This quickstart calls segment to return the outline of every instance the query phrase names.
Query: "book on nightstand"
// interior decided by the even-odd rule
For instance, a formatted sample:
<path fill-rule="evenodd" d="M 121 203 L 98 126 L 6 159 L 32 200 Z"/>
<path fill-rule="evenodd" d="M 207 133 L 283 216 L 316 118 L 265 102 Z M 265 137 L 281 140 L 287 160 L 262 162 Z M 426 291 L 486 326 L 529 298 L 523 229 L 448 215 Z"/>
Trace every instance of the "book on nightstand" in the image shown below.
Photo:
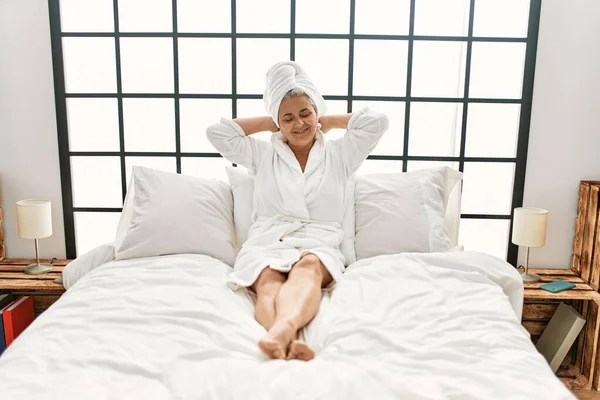
<path fill-rule="evenodd" d="M 542 334 L 536 345 L 537 349 L 547 360 L 553 372 L 557 371 L 569 350 L 578 336 L 586 321 L 574 308 L 561 302 Z"/>
<path fill-rule="evenodd" d="M 6 348 L 13 342 L 20 333 L 24 331 L 35 318 L 33 299 L 31 296 L 21 296 L 1 310 L 2 314 L 5 344 Z"/>
<path fill-rule="evenodd" d="M 5 335 L 4 330 L 2 312 L 3 309 L 13 302 L 13 296 L 9 294 L 0 295 L 0 355 L 6 347 Z"/>

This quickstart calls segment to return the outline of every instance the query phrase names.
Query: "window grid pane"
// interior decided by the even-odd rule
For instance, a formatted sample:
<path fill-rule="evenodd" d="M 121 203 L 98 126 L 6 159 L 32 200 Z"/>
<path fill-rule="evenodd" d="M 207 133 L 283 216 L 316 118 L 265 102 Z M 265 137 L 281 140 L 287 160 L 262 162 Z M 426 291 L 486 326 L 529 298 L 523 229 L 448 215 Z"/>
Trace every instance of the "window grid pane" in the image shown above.
<path fill-rule="evenodd" d="M 74 212 L 74 221 L 76 229 L 76 246 L 78 254 L 82 254 L 91 250 L 100 245 L 113 242 L 121 213 L 119 212 Z"/>
<path fill-rule="evenodd" d="M 460 222 L 459 239 L 459 243 L 464 246 L 465 251 L 477 251 L 490 254 L 502 259 L 506 258 L 508 243 L 510 220 L 474 219 L 467 219 L 463 218 Z"/>
<path fill-rule="evenodd" d="M 497 228 L 498 216 L 509 218 L 511 206 L 520 200 L 513 193 L 517 175 L 524 174 L 525 157 L 518 150 L 519 135 L 529 135 L 519 126 L 529 119 L 531 101 L 528 89 L 526 49 L 537 37 L 527 38 L 527 27 L 539 11 L 539 0 L 513 0 L 492 5 L 476 0 L 475 13 L 469 9 L 469 0 L 421 0 L 412 11 L 409 1 L 368 0 L 321 2 L 314 0 L 299 2 L 264 0 L 257 2 L 236 2 L 236 31 L 244 36 L 231 39 L 231 2 L 208 8 L 190 0 L 156 0 L 140 19 L 135 10 L 146 3 L 140 0 L 117 1 L 93 0 L 87 8 L 72 0 L 64 0 L 51 16 L 51 29 L 63 40 L 56 54 L 63 60 L 65 88 L 57 87 L 57 99 L 66 102 L 64 123 L 58 134 L 67 138 L 68 150 L 61 148 L 61 168 L 72 168 L 72 182 L 63 183 L 63 195 L 72 197 L 74 207 L 118 207 L 118 190 L 110 189 L 110 199 L 88 193 L 82 185 L 95 164 L 109 161 L 111 176 L 103 181 L 124 185 L 134 161 L 161 169 L 220 179 L 226 175 L 221 167 L 228 164 L 203 137 L 206 127 L 220 117 L 265 115 L 261 97 L 266 69 L 277 61 L 294 59 L 307 69 L 331 105 L 329 112 L 357 111 L 365 105 L 389 115 L 390 129 L 359 173 L 411 170 L 437 165 L 450 165 L 465 171 L 464 213 L 491 217 Z M 490 168 L 502 175 L 502 189 L 497 192 L 502 204 L 490 204 L 476 189 Z M 275 23 L 266 24 L 249 16 L 262 8 L 274 10 L 280 16 Z M 420 108 L 439 109 L 437 122 L 428 119 Z M 491 245 L 489 252 L 500 253 L 508 246 L 506 234 L 505 243 Z M 63 32 L 58 31 L 57 15 L 63 23 Z M 93 157 L 72 157 L 81 151 Z M 474 220 L 467 218 L 465 235 Z M 501 118 L 500 123 L 490 124 L 489 118 Z M 268 141 L 269 132 L 255 137 Z M 103 159 L 100 153 L 109 151 L 111 156 Z M 114 30 L 129 33 L 121 38 Z M 83 249 L 77 238 L 77 251 Z M 314 15 L 315 4 L 321 12 Z M 74 225 L 64 228 L 73 232 Z M 427 35 L 438 35 L 425 41 Z M 76 222 L 78 233 L 82 222 Z"/>

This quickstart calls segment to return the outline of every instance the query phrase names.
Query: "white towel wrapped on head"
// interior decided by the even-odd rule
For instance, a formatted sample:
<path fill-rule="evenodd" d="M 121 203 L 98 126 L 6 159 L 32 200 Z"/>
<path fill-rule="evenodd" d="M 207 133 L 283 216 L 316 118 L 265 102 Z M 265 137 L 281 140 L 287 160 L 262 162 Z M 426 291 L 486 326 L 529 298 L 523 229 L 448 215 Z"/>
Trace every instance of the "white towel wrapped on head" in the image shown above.
<path fill-rule="evenodd" d="M 306 93 L 312 100 L 317 108 L 317 117 L 322 116 L 326 110 L 325 101 L 312 81 L 306 74 L 300 65 L 292 61 L 285 61 L 274 64 L 268 71 L 266 75 L 266 88 L 263 96 L 267 113 L 272 116 L 274 122 L 279 128 L 278 114 L 280 105 L 285 94 L 293 89 L 300 89 Z"/>

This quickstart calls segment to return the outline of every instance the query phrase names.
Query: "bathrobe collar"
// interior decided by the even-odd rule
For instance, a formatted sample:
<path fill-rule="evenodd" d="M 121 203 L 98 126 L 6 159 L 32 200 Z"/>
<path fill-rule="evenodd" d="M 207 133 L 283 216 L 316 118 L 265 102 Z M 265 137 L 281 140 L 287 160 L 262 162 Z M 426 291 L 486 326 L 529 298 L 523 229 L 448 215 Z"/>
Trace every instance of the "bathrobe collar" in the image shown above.
<path fill-rule="evenodd" d="M 302 174 L 302 169 L 292 150 L 288 145 L 285 137 L 281 131 L 278 131 L 271 136 L 271 142 L 275 151 L 276 151 L 278 155 L 290 168 Z M 310 151 L 304 173 L 306 175 L 312 172 L 320 164 L 323 159 L 325 150 L 323 134 L 320 130 L 317 130 L 315 138 L 316 139 Z"/>

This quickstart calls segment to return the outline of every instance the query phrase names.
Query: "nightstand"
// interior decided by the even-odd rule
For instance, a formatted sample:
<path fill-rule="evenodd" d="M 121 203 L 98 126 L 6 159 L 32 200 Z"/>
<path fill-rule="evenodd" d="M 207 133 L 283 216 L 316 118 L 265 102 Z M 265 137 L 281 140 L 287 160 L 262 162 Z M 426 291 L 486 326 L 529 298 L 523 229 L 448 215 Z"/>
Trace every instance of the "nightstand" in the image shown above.
<path fill-rule="evenodd" d="M 31 259 L 4 259 L 0 264 L 0 293 L 11 293 L 15 295 L 31 295 L 34 300 L 35 314 L 38 315 L 50 307 L 66 291 L 61 283 L 55 283 L 54 280 L 62 276 L 62 269 L 72 260 L 54 260 L 52 271 L 45 274 L 37 275 L 28 275 L 23 272 L 26 265 L 36 262 Z M 41 260 L 39 262 L 50 263 L 50 260 Z"/>
<path fill-rule="evenodd" d="M 541 282 L 524 284 L 524 307 L 522 324 L 530 333 L 535 343 L 539 338 L 549 320 L 561 301 L 573 306 L 587 321 L 573 347 L 556 373 L 569 389 L 598 389 L 600 373 L 599 369 L 600 363 L 597 362 L 598 354 L 598 340 L 600 324 L 600 315 L 598 311 L 600 304 L 600 294 L 573 271 L 569 269 L 530 269 L 530 271 L 541 276 Z M 538 287 L 543 284 L 558 279 L 576 283 L 576 288 L 557 293 L 550 293 Z"/>

